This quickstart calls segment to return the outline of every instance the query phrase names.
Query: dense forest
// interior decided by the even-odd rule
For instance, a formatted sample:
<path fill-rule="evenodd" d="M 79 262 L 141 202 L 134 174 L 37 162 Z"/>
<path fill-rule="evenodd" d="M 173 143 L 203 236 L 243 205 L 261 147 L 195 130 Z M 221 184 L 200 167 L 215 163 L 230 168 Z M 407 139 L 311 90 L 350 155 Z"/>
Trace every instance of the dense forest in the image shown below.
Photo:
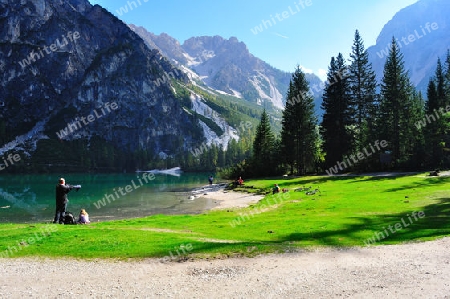
<path fill-rule="evenodd" d="M 450 51 L 444 61 L 438 59 L 434 76 L 430 78 L 426 95 L 417 92 L 404 67 L 403 56 L 394 36 L 387 59 L 381 83 L 377 81 L 361 36 L 356 30 L 350 55 L 347 60 L 341 53 L 331 59 L 323 92 L 322 107 L 324 113 L 320 122 L 315 112 L 313 94 L 302 70 L 298 66 L 291 78 L 281 119 L 276 115 L 271 116 L 265 108 L 257 109 L 252 106 L 246 106 L 234 99 L 213 96 L 195 86 L 176 87 L 179 100 L 188 105 L 190 92 L 198 93 L 238 131 L 239 140 L 231 139 L 227 147 L 200 145 L 192 150 L 165 157 L 151 155 L 145 149 L 127 153 L 99 136 L 93 138 L 68 141 L 53 139 L 42 139 L 32 157 L 22 156 L 7 172 L 83 171 L 117 172 L 180 166 L 185 171 L 199 171 L 218 172 L 225 178 L 266 176 L 284 174 L 302 175 L 310 173 L 335 174 L 345 172 L 396 170 L 406 171 L 450 168 Z M 0 136 L 4 141 L 11 139 L 4 125 L 0 122 Z M 224 132 L 211 121 L 207 124 L 219 135 Z M 207 123 L 208 119 L 191 111 L 193 116 Z M 260 122 L 255 121 L 260 114 Z M 180 149 L 183 141 L 180 137 Z"/>
<path fill-rule="evenodd" d="M 390 170 L 405 171 L 448 169 L 450 164 L 450 51 L 444 63 L 438 58 L 435 76 L 430 78 L 425 102 L 424 96 L 416 91 L 404 66 L 403 56 L 394 36 L 384 68 L 382 80 L 378 84 L 360 33 L 356 30 L 350 56 L 347 60 L 341 53 L 331 59 L 324 89 L 322 107 L 324 114 L 320 124 L 314 114 L 312 96 L 304 74 L 298 66 L 292 77 L 287 95 L 280 137 L 275 137 L 268 122 L 268 114 L 263 112 L 254 138 L 252 155 L 244 168 L 240 164 L 231 171 L 232 175 L 263 176 L 282 174 L 303 175 L 307 173 L 325 173 L 329 175 L 347 172 L 380 171 Z"/>

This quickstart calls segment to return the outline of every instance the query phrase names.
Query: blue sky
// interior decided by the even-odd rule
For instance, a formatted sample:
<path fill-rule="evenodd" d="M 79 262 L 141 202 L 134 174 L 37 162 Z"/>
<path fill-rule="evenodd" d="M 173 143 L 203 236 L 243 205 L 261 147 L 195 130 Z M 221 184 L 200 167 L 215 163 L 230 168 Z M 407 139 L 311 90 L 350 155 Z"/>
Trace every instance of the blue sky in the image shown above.
<path fill-rule="evenodd" d="M 358 29 L 364 41 L 366 48 L 374 44 L 384 25 L 401 9 L 414 3 L 419 0 L 263 0 L 195 0 L 191 1 L 181 0 L 89 0 L 93 4 L 99 4 L 125 22 L 145 27 L 148 31 L 158 34 L 164 32 L 175 38 L 181 43 L 192 36 L 210 36 L 219 35 L 227 39 L 233 36 L 244 42 L 252 54 L 279 69 L 292 72 L 298 64 L 309 72 L 313 72 L 323 78 L 331 58 L 341 52 L 347 59 L 351 49 L 355 30 Z"/>

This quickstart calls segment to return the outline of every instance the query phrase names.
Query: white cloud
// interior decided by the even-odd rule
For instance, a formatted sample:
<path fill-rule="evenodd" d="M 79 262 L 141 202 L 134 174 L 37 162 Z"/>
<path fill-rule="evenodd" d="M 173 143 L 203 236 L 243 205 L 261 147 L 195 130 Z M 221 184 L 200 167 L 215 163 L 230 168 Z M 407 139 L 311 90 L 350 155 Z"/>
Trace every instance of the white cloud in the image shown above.
<path fill-rule="evenodd" d="M 309 69 L 301 65 L 300 68 L 304 73 L 311 73 L 309 74 L 313 73 L 313 70 L 311 69 Z"/>
<path fill-rule="evenodd" d="M 327 79 L 327 70 L 323 69 L 319 69 L 317 73 L 317 75 L 322 81 L 326 81 Z"/>

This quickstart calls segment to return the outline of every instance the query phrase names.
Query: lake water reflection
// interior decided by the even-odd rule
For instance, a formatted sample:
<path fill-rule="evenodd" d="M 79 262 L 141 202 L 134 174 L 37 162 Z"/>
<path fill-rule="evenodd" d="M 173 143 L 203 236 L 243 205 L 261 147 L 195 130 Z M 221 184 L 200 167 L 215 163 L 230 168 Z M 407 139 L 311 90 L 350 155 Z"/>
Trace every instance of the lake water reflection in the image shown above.
<path fill-rule="evenodd" d="M 156 174 L 153 179 L 146 182 L 142 179 L 143 173 L 134 173 L 132 174 L 70 174 L 63 176 L 68 184 L 79 184 L 83 187 L 77 192 L 73 190 L 68 194 L 69 199 L 68 210 L 78 216 L 80 209 L 85 208 L 89 214 L 92 222 L 116 219 L 132 218 L 158 214 L 174 214 L 199 213 L 215 206 L 212 201 L 204 198 L 188 199 L 192 189 L 206 185 L 209 174 L 200 173 L 183 173 L 179 176 L 163 174 Z M 44 222 L 53 220 L 55 205 L 55 187 L 61 174 L 50 175 L 6 175 L 0 176 L 0 222 L 5 223 L 10 222 L 15 223 Z M 105 200 L 105 195 L 109 195 L 110 201 Z M 118 188 L 122 188 L 121 193 Z"/>

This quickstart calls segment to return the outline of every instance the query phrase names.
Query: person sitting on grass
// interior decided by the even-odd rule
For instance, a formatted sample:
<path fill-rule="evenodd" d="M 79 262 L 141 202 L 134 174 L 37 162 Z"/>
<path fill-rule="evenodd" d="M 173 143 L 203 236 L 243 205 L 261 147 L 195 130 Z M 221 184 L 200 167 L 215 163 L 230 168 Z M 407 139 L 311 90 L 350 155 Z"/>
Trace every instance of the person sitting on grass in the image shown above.
<path fill-rule="evenodd" d="M 234 184 L 234 187 L 236 187 L 244 185 L 244 181 L 243 181 L 242 177 L 239 177 L 239 178 L 235 180 L 233 184 Z"/>
<path fill-rule="evenodd" d="M 78 222 L 80 224 L 89 224 L 90 222 L 88 213 L 84 210 L 86 209 L 81 209 Z"/>
<path fill-rule="evenodd" d="M 279 188 L 278 184 L 275 184 L 274 188 L 272 190 L 273 194 L 281 192 L 280 191 L 280 186 Z"/>

